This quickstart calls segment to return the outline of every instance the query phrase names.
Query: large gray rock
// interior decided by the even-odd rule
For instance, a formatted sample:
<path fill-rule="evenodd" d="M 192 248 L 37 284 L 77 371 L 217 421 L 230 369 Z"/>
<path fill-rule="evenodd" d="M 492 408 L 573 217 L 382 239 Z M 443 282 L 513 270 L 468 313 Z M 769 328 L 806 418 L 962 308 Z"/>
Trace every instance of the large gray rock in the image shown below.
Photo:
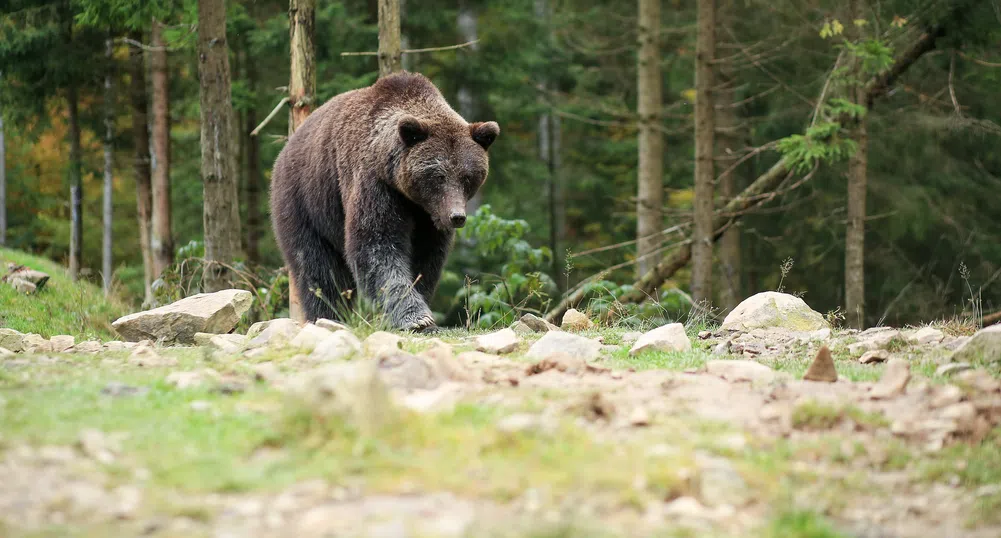
<path fill-rule="evenodd" d="M 502 354 L 514 351 L 520 343 L 521 339 L 513 329 L 506 328 L 498 331 L 476 337 L 475 342 L 477 350 L 487 353 L 496 354 Z"/>
<path fill-rule="evenodd" d="M 230 332 L 238 323 L 243 315 L 250 307 L 254 298 L 250 291 L 230 289 L 212 293 L 198 294 L 158 308 L 128 315 L 118 319 L 112 324 L 115 329 L 126 341 L 138 341 L 146 339 L 157 341 L 162 339 L 166 343 L 177 343 L 188 344 L 193 343 L 194 334 L 200 332 L 221 334 Z"/>
<path fill-rule="evenodd" d="M 306 353 L 311 352 L 315 349 L 320 342 L 333 335 L 334 332 L 310 323 L 305 325 L 291 341 L 290 345 L 301 350 Z"/>
<path fill-rule="evenodd" d="M 990 326 L 980 330 L 954 352 L 952 356 L 952 362 L 968 362 L 972 363 L 983 362 L 1001 362 L 1001 324 Z"/>
<path fill-rule="evenodd" d="M 316 362 L 327 362 L 347 359 L 362 351 L 362 342 L 349 331 L 344 330 L 334 332 L 317 344 L 310 355 L 310 360 Z"/>
<path fill-rule="evenodd" d="M 801 299 L 792 295 L 776 292 L 762 292 L 750 297 L 742 302 L 727 315 L 721 326 L 721 330 L 736 331 L 749 331 L 756 328 L 782 328 L 795 331 L 812 332 L 830 326 L 821 314 L 813 310 Z"/>
<path fill-rule="evenodd" d="M 671 323 L 652 330 L 640 336 L 630 350 L 630 355 L 634 356 L 646 350 L 667 351 L 687 351 L 692 348 L 691 343 L 685 331 L 684 325 L 680 323 Z"/>
<path fill-rule="evenodd" d="M 15 353 L 24 351 L 25 347 L 24 341 L 25 335 L 15 330 L 6 328 L 0 328 L 0 347 L 4 348 Z"/>
<path fill-rule="evenodd" d="M 247 332 L 250 347 L 256 347 L 265 346 L 278 347 L 286 345 L 293 340 L 303 327 L 297 322 L 288 318 L 278 318 L 278 319 L 254 323 Z"/>
<path fill-rule="evenodd" d="M 550 331 L 532 345 L 526 355 L 527 358 L 543 359 L 556 352 L 562 352 L 574 357 L 592 361 L 601 355 L 602 344 L 595 340 L 561 331 Z"/>

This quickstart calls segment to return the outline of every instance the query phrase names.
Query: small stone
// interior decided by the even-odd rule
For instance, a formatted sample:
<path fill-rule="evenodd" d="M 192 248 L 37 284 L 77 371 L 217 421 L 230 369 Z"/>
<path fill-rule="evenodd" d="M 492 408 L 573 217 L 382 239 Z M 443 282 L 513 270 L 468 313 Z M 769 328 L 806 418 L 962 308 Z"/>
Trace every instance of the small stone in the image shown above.
<path fill-rule="evenodd" d="M 53 351 L 51 342 L 47 339 L 37 334 L 26 334 L 23 339 L 24 347 L 24 351 L 27 353 L 49 353 Z"/>
<path fill-rule="evenodd" d="M 621 339 L 622 344 L 627 345 L 632 344 L 639 340 L 642 337 L 643 333 L 635 331 L 631 331 L 624 334 Z"/>
<path fill-rule="evenodd" d="M 138 345 L 130 355 L 129 364 L 141 367 L 165 367 L 176 366 L 178 363 L 177 359 L 170 357 L 164 357 L 158 354 L 155 349 L 148 345 Z"/>
<path fill-rule="evenodd" d="M 525 324 L 535 332 L 540 333 L 561 330 L 557 326 L 533 314 L 528 313 L 522 316 L 520 321 Z"/>
<path fill-rule="evenodd" d="M 513 323 L 510 327 L 515 333 L 521 336 L 535 333 L 527 324 L 519 320 Z"/>
<path fill-rule="evenodd" d="M 838 377 L 832 356 L 827 346 L 822 346 L 815 357 L 812 363 L 803 377 L 804 380 L 823 382 L 836 382 Z"/>
<path fill-rule="evenodd" d="M 15 353 L 24 352 L 24 339 L 25 335 L 15 330 L 7 328 L 0 328 L 0 346 Z"/>
<path fill-rule="evenodd" d="M 724 340 L 715 346 L 712 354 L 717 356 L 721 355 L 725 355 L 729 354 L 731 349 L 732 341 L 728 340 Z"/>
<path fill-rule="evenodd" d="M 192 410 L 198 412 L 202 412 L 210 410 L 212 406 L 210 402 L 202 400 L 192 401 L 189 405 Z"/>
<path fill-rule="evenodd" d="M 150 390 L 146 387 L 138 387 L 132 386 L 119 382 L 110 382 L 102 388 L 101 393 L 108 396 L 117 397 L 136 396 L 146 394 Z"/>
<path fill-rule="evenodd" d="M 891 357 L 888 351 L 880 349 L 881 350 L 873 350 L 867 351 L 859 358 L 859 362 L 863 364 L 869 364 L 885 362 Z"/>
<path fill-rule="evenodd" d="M 225 354 L 232 354 L 239 353 L 243 348 L 246 342 L 246 336 L 237 334 L 218 334 L 211 337 L 208 342 L 208 346 L 216 350 Z"/>
<path fill-rule="evenodd" d="M 526 354 L 526 358 L 537 359 L 543 359 L 555 352 L 563 352 L 586 361 L 597 359 L 601 353 L 601 343 L 585 337 L 560 331 L 550 331 L 532 345 Z"/>
<path fill-rule="evenodd" d="M 279 318 L 271 320 L 256 323 L 250 327 L 247 333 L 248 342 L 249 347 L 259 347 L 263 346 L 278 347 L 284 346 L 293 340 L 301 329 L 301 325 L 295 321 L 288 318 Z"/>
<path fill-rule="evenodd" d="M 630 425 L 635 426 L 648 426 L 650 423 L 650 415 L 645 407 L 640 406 L 633 409 L 630 415 L 629 420 Z"/>
<path fill-rule="evenodd" d="M 367 356 L 378 357 L 387 354 L 393 354 L 400 350 L 402 346 L 402 341 L 401 337 L 395 334 L 383 331 L 377 331 L 368 336 L 363 343 L 363 350 Z"/>
<path fill-rule="evenodd" d="M 112 325 L 125 340 L 136 341 L 147 339 L 169 343 L 174 342 L 188 344 L 193 343 L 193 335 L 197 332 L 223 334 L 232 331 L 253 302 L 253 293 L 244 290 L 230 289 L 212 293 L 198 294 L 155 309 L 128 315 L 117 319 Z"/>
<path fill-rule="evenodd" d="M 562 320 L 561 327 L 564 330 L 577 332 L 593 328 L 594 324 L 588 316 L 575 309 L 571 308 L 565 312 Z"/>
<path fill-rule="evenodd" d="M 432 390 L 416 390 L 405 396 L 402 401 L 402 405 L 411 410 L 421 413 L 435 413 L 444 412 L 452 410 L 457 402 L 459 393 L 456 388 L 460 386 L 458 383 L 445 383 Z"/>
<path fill-rule="evenodd" d="M 703 330 L 698 333 L 698 338 L 701 340 L 705 340 L 711 337 L 713 333 L 712 332 L 712 331 L 707 330 Z"/>
<path fill-rule="evenodd" d="M 437 338 L 430 339 L 431 347 L 420 353 L 420 356 L 428 359 L 440 377 L 448 380 L 464 382 L 470 382 L 474 380 L 474 376 L 466 367 L 465 361 L 453 357 L 453 347 Z M 490 356 L 480 352 L 468 352 L 478 355 Z"/>
<path fill-rule="evenodd" d="M 954 363 L 948 363 L 940 366 L 935 370 L 935 375 L 945 377 L 974 368 L 971 364 L 963 362 L 956 362 Z"/>
<path fill-rule="evenodd" d="M 937 344 L 941 342 L 945 337 L 944 333 L 940 330 L 932 327 L 924 327 L 909 335 L 907 339 L 913 343 L 924 345 Z"/>
<path fill-rule="evenodd" d="M 831 329 L 825 327 L 812 332 L 808 336 L 808 341 L 824 341 L 828 340 L 831 336 Z"/>
<path fill-rule="evenodd" d="M 728 381 L 735 382 L 770 382 L 776 379 L 776 374 L 772 369 L 767 366 L 757 362 L 749 360 L 712 360 L 707 362 L 706 366 L 708 374 L 720 377 Z"/>
<path fill-rule="evenodd" d="M 320 318 L 315 321 L 316 326 L 327 330 L 333 332 L 341 330 L 349 330 L 347 326 L 329 319 L 324 318 Z"/>
<path fill-rule="evenodd" d="M 691 349 L 691 343 L 685 331 L 684 326 L 680 323 L 671 323 L 657 328 L 647 332 L 640 337 L 631 348 L 629 352 L 630 356 L 635 356 L 645 351 L 649 350 L 669 352 L 674 351 L 687 351 Z"/>
<path fill-rule="evenodd" d="M 510 328 L 506 328 L 495 332 L 484 335 L 476 336 L 475 341 L 476 349 L 479 351 L 492 354 L 500 354 L 509 353 L 516 350 L 522 339 Z"/>
<path fill-rule="evenodd" d="M 859 354 L 871 350 L 887 349 L 892 342 L 903 340 L 903 335 L 899 330 L 887 327 L 879 327 L 870 329 L 859 334 L 860 341 L 849 345 L 849 352 L 854 355 Z"/>
<path fill-rule="evenodd" d="M 104 351 L 115 352 L 125 351 L 130 349 L 134 349 L 136 343 L 125 342 L 119 341 L 114 341 L 105 342 L 103 345 Z"/>
<path fill-rule="evenodd" d="M 903 395 L 910 377 L 910 362 L 900 359 L 889 359 L 886 369 L 882 377 L 877 384 L 872 387 L 869 396 L 873 399 L 885 399 Z"/>
<path fill-rule="evenodd" d="M 320 342 L 336 333 L 313 324 L 306 324 L 290 342 L 290 346 L 297 348 L 306 353 L 312 352 Z"/>
<path fill-rule="evenodd" d="M 683 496 L 666 503 L 663 507 L 662 512 L 665 517 L 673 521 L 678 521 L 685 525 L 691 525 L 703 521 L 711 521 L 716 519 L 714 511 L 706 507 L 695 498 L 687 496 Z"/>
<path fill-rule="evenodd" d="M 103 347 L 101 343 L 96 341 L 86 341 L 75 344 L 70 350 L 75 353 L 98 353 L 102 351 Z"/>
<path fill-rule="evenodd" d="M 327 362 L 341 360 L 345 360 L 362 351 L 362 342 L 349 331 L 337 331 L 332 333 L 316 345 L 309 357 L 311 361 L 318 362 Z"/>
<path fill-rule="evenodd" d="M 56 335 L 49 339 L 52 351 L 55 352 L 64 352 L 73 347 L 75 343 L 75 338 L 71 335 Z"/>

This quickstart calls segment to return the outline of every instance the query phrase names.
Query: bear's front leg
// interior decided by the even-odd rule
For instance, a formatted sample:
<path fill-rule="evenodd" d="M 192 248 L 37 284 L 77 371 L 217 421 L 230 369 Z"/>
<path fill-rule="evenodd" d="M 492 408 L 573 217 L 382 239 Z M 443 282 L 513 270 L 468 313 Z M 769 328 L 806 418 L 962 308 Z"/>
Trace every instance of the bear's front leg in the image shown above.
<path fill-rule="evenodd" d="M 434 320 L 428 304 L 416 288 L 411 245 L 413 226 L 412 218 L 401 210 L 392 193 L 384 190 L 381 185 L 371 185 L 365 194 L 369 203 L 355 211 L 350 211 L 346 219 L 346 254 L 359 289 L 364 296 L 378 304 L 388 316 L 393 327 L 401 330 L 422 331 L 435 327 Z"/>

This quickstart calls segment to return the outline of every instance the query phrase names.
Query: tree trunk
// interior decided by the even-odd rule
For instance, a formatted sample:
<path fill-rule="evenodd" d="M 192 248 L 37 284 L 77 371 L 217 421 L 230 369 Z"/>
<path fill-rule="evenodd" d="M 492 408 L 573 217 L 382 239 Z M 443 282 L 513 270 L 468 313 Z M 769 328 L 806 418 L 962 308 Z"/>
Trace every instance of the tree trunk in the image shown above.
<path fill-rule="evenodd" d="M 291 107 L 289 129 L 290 136 L 305 120 L 313 109 L 316 83 L 315 64 L 315 0 L 290 0 L 290 39 L 291 77 L 289 86 Z M 305 321 L 305 315 L 301 306 L 301 299 L 297 294 L 294 280 L 290 273 L 289 291 L 290 297 L 289 310 L 291 318 L 297 321 Z M 383 2 L 379 0 L 380 50 L 380 70 L 382 63 L 381 56 L 382 40 Z M 398 4 L 396 4 L 396 26 L 397 48 L 399 48 L 399 31 Z"/>
<path fill-rule="evenodd" d="M 153 108 L 153 149 L 155 166 L 152 178 L 152 235 L 151 246 L 153 250 L 153 275 L 156 279 L 173 263 L 174 249 L 172 234 L 172 214 L 170 180 L 170 143 L 169 70 L 168 58 L 162 34 L 163 24 L 154 20 L 152 27 L 152 44 L 154 48 L 150 53 L 152 77 Z"/>
<path fill-rule="evenodd" d="M 638 41 L 639 45 L 638 64 L 638 182 L 637 205 L 637 275 L 643 275 L 656 265 L 656 250 L 661 243 L 663 190 L 663 134 L 659 129 L 662 95 L 662 85 L 659 50 L 661 17 L 660 0 L 639 0 L 638 21 Z"/>
<path fill-rule="evenodd" d="M 470 71 L 465 55 L 459 55 L 458 60 L 463 67 L 462 72 L 462 80 L 457 91 L 458 113 L 469 122 L 475 121 L 476 115 L 476 106 L 474 94 L 465 77 Z M 478 35 L 477 22 L 477 16 L 475 8 L 469 0 L 460 0 L 458 8 L 457 25 L 462 42 L 468 42 L 476 40 Z M 474 213 L 483 204 L 483 189 L 479 189 L 467 205 L 468 213 Z M 475 52 L 476 45 L 468 47 Z"/>
<path fill-rule="evenodd" d="M 401 24 L 400 19 L 400 9 L 399 0 L 378 0 L 379 32 L 378 36 L 379 42 L 378 52 L 379 64 L 379 78 L 402 70 Z"/>
<path fill-rule="evenodd" d="M 103 143 L 104 157 L 103 214 L 102 276 L 103 290 L 106 296 L 110 294 L 113 261 L 112 256 L 113 238 L 112 234 L 113 214 L 113 151 L 114 129 L 114 104 L 113 81 L 114 72 L 113 45 L 113 40 L 109 37 L 106 41 L 105 61 L 107 62 L 104 84 L 104 96 L 105 114 L 104 118 L 105 134 Z"/>
<path fill-rule="evenodd" d="M 6 167 L 5 148 L 4 129 L 2 115 L 0 115 L 0 246 L 6 246 L 7 227 L 6 208 Z"/>
<path fill-rule="evenodd" d="M 260 196 L 263 182 L 261 172 L 259 150 L 259 137 L 249 135 L 249 130 L 258 124 L 255 106 L 250 106 L 246 113 L 246 128 L 243 133 L 246 152 L 246 173 L 245 193 L 247 208 L 246 237 L 247 253 L 247 259 L 252 265 L 260 263 L 259 245 L 262 235 L 262 221 L 260 203 Z M 248 85 L 252 94 L 256 96 L 258 87 L 258 76 L 254 61 L 246 64 L 246 72 Z"/>
<path fill-rule="evenodd" d="M 237 180 L 235 172 L 235 155 L 233 151 L 233 111 L 231 101 L 231 84 L 225 23 L 225 0 L 198 0 L 199 23 L 198 28 L 201 130 L 201 171 L 204 193 L 203 224 L 204 230 L 206 267 L 204 288 L 210 292 L 226 288 L 229 284 L 229 271 L 219 264 L 230 264 L 238 257 L 240 249 L 240 225 Z"/>
<path fill-rule="evenodd" d="M 145 304 L 150 304 L 153 298 L 151 285 L 153 272 L 153 260 L 150 237 L 152 204 L 150 161 L 150 146 L 145 75 L 144 54 L 142 48 L 130 47 L 130 98 L 135 156 L 134 169 L 136 180 L 137 212 L 140 246 L 143 261 L 144 275 Z M 130 38 L 141 43 L 143 37 L 140 32 L 130 32 Z"/>
<path fill-rule="evenodd" d="M 713 96 L 713 60 L 715 56 L 715 0 L 698 0 L 696 59 L 695 148 L 694 210 L 693 215 L 691 292 L 694 303 L 712 303 L 713 232 L 714 184 L 714 138 L 715 134 Z"/>
<path fill-rule="evenodd" d="M 79 276 L 81 266 L 82 246 L 82 206 L 81 139 L 79 122 L 77 86 L 75 81 L 70 81 L 67 92 L 68 106 L 70 146 L 69 165 L 71 229 L 70 237 L 69 270 L 71 279 L 75 281 Z"/>
<path fill-rule="evenodd" d="M 727 170 L 735 163 L 736 150 L 744 145 L 738 111 L 733 105 L 735 100 L 731 77 L 723 76 L 717 85 L 718 89 L 716 102 L 722 107 L 716 109 L 716 127 L 719 134 L 716 154 L 722 169 Z M 719 261 L 718 288 L 719 305 L 728 313 L 742 300 L 741 241 L 739 227 L 731 226 L 724 233 L 721 239 L 718 257 Z M 738 183 L 739 171 L 733 170 L 720 176 L 720 196 L 725 203 L 731 201 L 739 191 Z"/>
<path fill-rule="evenodd" d="M 845 257 L 846 320 L 852 328 L 863 329 L 865 325 L 864 248 L 866 209 L 868 136 L 866 122 L 863 117 L 854 130 L 854 138 L 859 148 L 851 158 L 849 164 L 847 192 L 847 221 Z"/>

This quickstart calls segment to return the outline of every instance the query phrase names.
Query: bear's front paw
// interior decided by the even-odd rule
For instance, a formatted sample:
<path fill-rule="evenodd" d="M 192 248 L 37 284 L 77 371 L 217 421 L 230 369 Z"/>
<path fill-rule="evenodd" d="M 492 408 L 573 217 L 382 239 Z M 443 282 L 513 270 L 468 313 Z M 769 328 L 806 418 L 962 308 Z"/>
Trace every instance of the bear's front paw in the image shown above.
<path fill-rule="evenodd" d="M 403 329 L 409 331 L 421 333 L 429 333 L 434 332 L 438 329 L 431 314 L 422 314 L 414 320 L 404 324 Z"/>

